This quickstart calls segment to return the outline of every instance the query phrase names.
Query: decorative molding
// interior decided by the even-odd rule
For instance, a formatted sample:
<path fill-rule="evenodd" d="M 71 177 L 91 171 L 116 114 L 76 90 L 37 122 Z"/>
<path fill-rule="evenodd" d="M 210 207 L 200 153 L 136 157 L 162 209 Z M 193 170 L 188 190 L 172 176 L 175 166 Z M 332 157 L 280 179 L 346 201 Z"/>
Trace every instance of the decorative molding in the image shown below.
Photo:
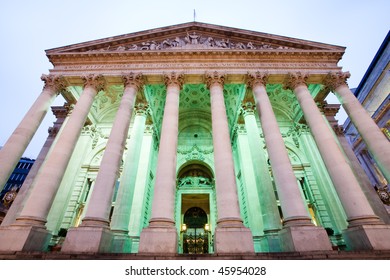
<path fill-rule="evenodd" d="M 206 84 L 209 90 L 211 85 L 216 83 L 220 85 L 223 88 L 226 75 L 223 72 L 221 75 L 221 73 L 217 71 L 213 71 L 215 72 L 209 73 L 209 72 L 205 74 Z"/>
<path fill-rule="evenodd" d="M 256 109 L 256 106 L 254 102 L 250 100 L 245 100 L 243 101 L 242 102 L 242 108 L 243 114 L 244 116 L 249 115 L 253 115 Z"/>
<path fill-rule="evenodd" d="M 65 93 L 67 88 L 68 84 L 65 79 L 62 75 L 55 75 L 51 74 L 47 75 L 46 74 L 42 74 L 41 76 L 41 80 L 44 81 L 45 85 L 44 84 L 44 89 L 49 89 L 53 90 L 53 92 L 58 94 L 61 93 Z"/>
<path fill-rule="evenodd" d="M 205 155 L 213 153 L 213 148 L 206 150 L 200 149 L 197 144 L 195 144 L 189 149 L 178 149 L 178 151 L 177 152 L 181 154 L 186 156 L 186 160 L 192 160 L 196 159 L 200 160 L 204 160 L 204 155 Z"/>
<path fill-rule="evenodd" d="M 390 205 L 390 192 L 385 188 L 387 187 L 381 187 L 383 188 L 378 188 L 377 193 L 383 203 L 387 205 Z"/>
<path fill-rule="evenodd" d="M 325 77 L 324 82 L 325 85 L 329 90 L 334 91 L 338 88 L 338 87 L 343 85 L 348 86 L 347 81 L 347 80 L 350 76 L 350 73 L 348 72 L 344 72 L 341 71 L 337 72 L 329 72 L 327 76 Z"/>
<path fill-rule="evenodd" d="M 308 78 L 308 74 L 300 72 L 298 72 L 290 73 L 292 72 L 288 73 L 287 77 L 284 83 L 284 88 L 293 90 L 297 87 L 301 85 L 303 85 L 307 86 L 307 82 L 306 82 Z"/>
<path fill-rule="evenodd" d="M 149 107 L 147 102 L 138 102 L 134 107 L 136 115 L 146 115 L 148 113 Z"/>
<path fill-rule="evenodd" d="M 131 72 L 127 74 L 122 74 L 122 79 L 125 87 L 130 86 L 132 86 L 136 88 L 137 92 L 141 90 L 144 84 L 144 78 L 142 74 L 143 73 L 135 73 Z"/>
<path fill-rule="evenodd" d="M 103 75 L 99 74 L 89 74 L 81 77 L 84 83 L 84 88 L 89 87 L 87 86 L 92 87 L 98 92 L 104 90 L 105 86 L 105 81 Z"/>
<path fill-rule="evenodd" d="M 266 61 L 252 62 L 239 62 L 235 61 L 229 62 L 221 62 L 221 60 L 213 62 L 190 62 L 186 63 L 178 62 L 165 62 L 167 63 L 149 62 L 151 63 L 145 61 L 141 62 L 128 63 L 129 59 L 128 58 L 122 63 L 112 62 L 114 63 L 107 63 L 102 60 L 94 60 L 93 64 L 84 65 L 84 63 L 89 60 L 88 59 L 81 59 L 76 63 L 73 62 L 68 64 L 65 60 L 64 64 L 58 63 L 54 69 L 50 72 L 60 74 L 69 75 L 69 73 L 76 75 L 83 75 L 88 72 L 99 73 L 114 75 L 120 75 L 127 69 L 142 70 L 144 75 L 154 74 L 158 71 L 184 71 L 187 73 L 195 73 L 199 74 L 208 69 L 224 69 L 227 74 L 232 73 L 245 75 L 250 70 L 264 69 L 264 71 L 269 70 L 285 73 L 286 70 L 299 69 L 303 71 L 315 70 L 317 74 L 325 75 L 331 70 L 340 70 L 335 63 L 323 62 L 268 62 L 266 58 L 263 59 Z M 289 57 L 284 58 L 288 61 Z"/>
<path fill-rule="evenodd" d="M 69 116 L 71 115 L 75 106 L 75 103 L 71 103 L 67 102 L 64 105 L 64 107 L 66 111 L 66 115 Z"/>
<path fill-rule="evenodd" d="M 164 82 L 167 88 L 170 85 L 178 85 L 181 90 L 184 84 L 184 74 L 182 73 L 177 73 L 173 71 L 167 74 L 168 73 L 165 73 L 163 74 L 164 78 Z"/>
<path fill-rule="evenodd" d="M 49 133 L 48 137 L 55 138 L 57 135 L 59 131 L 59 127 L 53 126 L 55 127 L 49 127 L 48 130 L 48 135 Z"/>
<path fill-rule="evenodd" d="M 248 87 L 252 89 L 258 84 L 265 86 L 267 84 L 269 76 L 267 72 L 261 73 L 263 72 L 258 71 L 254 73 L 248 73 L 247 75 L 247 79 L 246 83 Z"/>
<path fill-rule="evenodd" d="M 187 31 L 186 35 L 180 35 L 175 37 L 156 40 L 149 40 L 138 43 L 132 43 L 116 46 L 109 45 L 99 49 L 91 49 L 86 52 L 118 52 L 141 51 L 151 51 L 173 49 L 225 49 L 248 50 L 279 50 L 294 49 L 296 48 L 269 43 L 256 42 L 248 41 L 232 40 L 229 38 L 219 38 L 201 34 L 194 31 L 190 32 Z"/>
<path fill-rule="evenodd" d="M 344 136 L 344 129 L 342 125 L 333 125 L 332 128 L 336 135 L 339 136 Z"/>

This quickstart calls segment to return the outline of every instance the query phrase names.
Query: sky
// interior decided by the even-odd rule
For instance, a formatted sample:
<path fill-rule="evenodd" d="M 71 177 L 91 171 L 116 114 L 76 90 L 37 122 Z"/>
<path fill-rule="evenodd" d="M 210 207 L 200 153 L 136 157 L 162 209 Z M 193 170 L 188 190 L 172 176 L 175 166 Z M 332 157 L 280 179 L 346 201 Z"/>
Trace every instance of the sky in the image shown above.
<path fill-rule="evenodd" d="M 0 0 L 0 81 L 1 87 L 0 98 L 0 147 L 4 144 L 42 90 L 43 84 L 40 78 L 42 74 L 48 74 L 52 66 L 45 54 L 45 50 L 77 43 L 140 31 L 194 21 L 194 8 L 196 12 L 196 21 L 262 32 L 347 47 L 339 66 L 352 74 L 347 84 L 352 88 L 357 87 L 390 28 L 390 0 L 351 1 L 327 0 L 270 0 L 266 1 L 260 0 L 158 0 L 139 1 L 127 0 L 94 1 L 86 0 L 23 0 Z M 50 110 L 27 149 L 24 156 L 32 158 L 36 158 L 47 136 L 47 130 L 55 120 Z M 58 96 L 53 105 L 63 105 L 64 100 Z M 337 115 L 341 125 L 346 117 L 343 112 Z M 338 103 L 337 98 L 329 96 L 328 103 Z"/>

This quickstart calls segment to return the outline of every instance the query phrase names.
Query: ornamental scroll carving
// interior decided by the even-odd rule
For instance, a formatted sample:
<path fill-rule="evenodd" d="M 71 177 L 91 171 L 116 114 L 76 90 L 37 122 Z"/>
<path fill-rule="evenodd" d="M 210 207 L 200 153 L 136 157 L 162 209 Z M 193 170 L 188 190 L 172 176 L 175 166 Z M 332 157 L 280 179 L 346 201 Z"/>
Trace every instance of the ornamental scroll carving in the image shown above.
<path fill-rule="evenodd" d="M 339 72 L 329 72 L 324 81 L 325 86 L 329 89 L 329 90 L 334 91 L 340 86 L 345 85 L 349 85 L 347 84 L 347 80 L 350 76 L 350 73 L 348 72 L 343 72 L 339 71 Z"/>
<path fill-rule="evenodd" d="M 187 32 L 186 36 L 177 36 L 174 38 L 169 38 L 162 40 L 150 40 L 135 44 L 135 43 L 126 45 L 116 46 L 110 46 L 97 50 L 99 51 L 132 51 L 139 50 L 137 51 L 153 50 L 176 49 L 206 49 L 210 48 L 247 50 L 264 49 L 293 49 L 289 47 L 265 43 L 256 43 L 249 41 L 247 42 L 232 40 L 228 38 L 218 38 L 210 36 L 205 36 L 196 32 Z M 95 50 L 89 50 L 92 51 L 97 51 Z"/>
<path fill-rule="evenodd" d="M 42 74 L 41 79 L 45 83 L 44 88 L 46 89 L 50 88 L 51 89 L 56 93 L 65 93 L 67 89 L 68 84 L 64 77 L 60 75 L 55 75 L 51 74 L 47 75 L 46 74 Z"/>

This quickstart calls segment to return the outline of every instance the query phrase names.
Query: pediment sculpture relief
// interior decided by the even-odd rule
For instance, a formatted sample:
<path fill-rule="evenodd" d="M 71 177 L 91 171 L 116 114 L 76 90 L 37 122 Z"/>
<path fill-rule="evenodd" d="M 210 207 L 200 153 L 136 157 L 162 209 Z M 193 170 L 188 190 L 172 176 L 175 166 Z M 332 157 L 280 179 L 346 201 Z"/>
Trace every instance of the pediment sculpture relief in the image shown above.
<path fill-rule="evenodd" d="M 148 50 L 180 49 L 207 49 L 211 48 L 226 49 L 239 49 L 243 50 L 266 49 L 292 49 L 289 47 L 263 43 L 257 43 L 249 41 L 247 42 L 234 41 L 227 38 L 216 38 L 209 36 L 204 36 L 195 32 L 188 32 L 184 37 L 177 36 L 174 38 L 169 38 L 162 40 L 149 40 L 141 43 L 107 47 L 97 50 L 99 51 L 130 51 L 139 50 L 143 51 Z M 95 50 L 89 50 L 92 51 L 97 51 Z"/>

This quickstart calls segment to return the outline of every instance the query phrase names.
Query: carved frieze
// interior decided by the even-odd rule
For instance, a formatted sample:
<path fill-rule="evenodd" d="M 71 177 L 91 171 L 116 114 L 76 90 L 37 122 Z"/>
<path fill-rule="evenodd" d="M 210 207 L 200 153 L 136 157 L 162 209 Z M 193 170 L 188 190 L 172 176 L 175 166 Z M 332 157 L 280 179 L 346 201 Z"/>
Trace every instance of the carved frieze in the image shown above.
<path fill-rule="evenodd" d="M 228 38 L 215 37 L 201 34 L 194 31 L 192 32 L 187 32 L 187 34 L 179 36 L 157 40 L 150 40 L 137 43 L 133 43 L 117 46 L 110 45 L 106 47 L 98 49 L 92 49 L 88 52 L 111 52 L 115 51 L 119 52 L 136 51 L 150 51 L 170 49 L 208 49 L 212 48 L 219 49 L 254 50 L 264 49 L 262 50 L 275 49 L 294 49 L 290 47 L 266 43 L 247 41 L 232 40 Z"/>

